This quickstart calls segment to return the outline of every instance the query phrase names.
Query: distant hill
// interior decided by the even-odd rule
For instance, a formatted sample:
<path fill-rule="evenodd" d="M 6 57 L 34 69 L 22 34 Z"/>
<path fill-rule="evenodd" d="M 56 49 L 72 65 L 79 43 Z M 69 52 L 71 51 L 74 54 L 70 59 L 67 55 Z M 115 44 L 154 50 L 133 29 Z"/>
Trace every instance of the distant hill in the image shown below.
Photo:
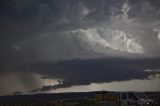
<path fill-rule="evenodd" d="M 0 103 L 10 103 L 14 102 L 12 103 L 21 102 L 46 102 L 60 100 L 74 100 L 83 99 L 90 98 L 94 98 L 95 92 L 80 92 L 76 93 L 63 93 L 47 94 L 42 94 L 26 95 L 20 95 L 4 96 L 0 96 Z"/>
<path fill-rule="evenodd" d="M 85 101 L 91 99 L 94 101 L 94 99 L 96 92 L 101 92 L 103 91 L 95 91 L 93 92 L 79 92 L 63 93 L 59 93 L 45 94 L 41 94 L 25 95 L 16 95 L 4 96 L 0 96 L 0 104 L 8 104 L 25 103 L 47 103 L 61 101 L 75 101 L 73 102 Z M 160 92 L 145 92 L 148 96 L 149 97 L 159 102 L 160 100 Z M 108 91 L 104 91 L 103 92 L 107 92 Z"/>

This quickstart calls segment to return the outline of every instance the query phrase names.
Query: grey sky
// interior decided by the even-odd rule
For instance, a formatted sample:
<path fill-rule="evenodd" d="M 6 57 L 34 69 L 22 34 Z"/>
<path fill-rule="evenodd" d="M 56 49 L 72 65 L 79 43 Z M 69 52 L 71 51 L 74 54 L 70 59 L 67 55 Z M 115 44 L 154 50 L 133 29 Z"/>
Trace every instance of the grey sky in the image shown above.
<path fill-rule="evenodd" d="M 118 81 L 125 81 L 135 79 L 139 79 L 141 80 L 146 79 L 151 75 L 159 74 L 159 72 L 149 72 L 143 71 L 149 69 L 154 70 L 159 69 L 160 53 L 160 1 L 158 0 L 83 0 L 10 0 L 1 0 L 0 5 L 0 77 L 5 77 L 9 79 L 8 76 L 15 74 L 20 76 L 15 83 L 14 88 L 21 86 L 21 88 L 26 88 L 26 90 L 22 89 L 22 92 L 30 92 L 31 90 L 43 88 L 43 84 L 38 81 L 42 79 L 34 78 L 32 75 L 46 76 L 50 79 L 61 79 L 65 82 L 57 88 L 65 87 L 69 87 L 73 85 L 84 85 L 92 83 L 96 83 Z M 12 90 L 5 91 L 5 89 L 10 89 L 6 86 L 4 86 L 5 81 L 1 80 L 0 83 L 0 94 L 3 92 L 12 92 Z M 107 75 L 111 75 L 113 77 L 108 79 Z M 22 84 L 18 83 L 20 79 Z M 52 89 L 57 86 L 51 86 Z M 91 77 L 87 76 L 91 75 Z M 84 79 L 80 78 L 84 77 Z"/>

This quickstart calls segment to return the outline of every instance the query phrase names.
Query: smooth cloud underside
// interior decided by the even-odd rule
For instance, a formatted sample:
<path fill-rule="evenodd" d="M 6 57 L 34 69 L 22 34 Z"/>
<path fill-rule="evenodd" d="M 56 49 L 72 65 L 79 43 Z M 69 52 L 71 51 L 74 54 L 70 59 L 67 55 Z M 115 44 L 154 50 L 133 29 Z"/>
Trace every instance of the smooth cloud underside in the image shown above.
<path fill-rule="evenodd" d="M 149 75 L 160 74 L 156 71 L 144 71 L 150 69 L 159 69 L 160 45 L 160 7 L 159 9 L 160 1 L 158 0 L 81 0 L 76 1 L 74 0 L 20 0 L 22 1 L 15 0 L 11 1 L 1 0 L 0 3 L 0 45 L 0 76 L 5 76 L 11 73 L 22 73 L 22 79 L 20 76 L 17 81 L 24 80 L 24 81 L 20 88 L 39 88 L 38 90 L 46 90 L 48 89 L 66 87 L 74 85 L 86 85 L 95 82 L 99 83 L 103 82 L 122 81 L 137 79 L 146 79 Z M 50 78 L 55 78 L 64 80 L 63 84 L 52 86 L 44 86 L 44 88 L 40 88 L 43 84 L 39 84 L 39 79 L 27 76 L 23 78 L 23 73 L 37 74 L 41 76 L 46 75 Z M 4 82 L 0 80 L 0 87 L 1 91 L 5 91 Z M 29 77 L 31 81 L 26 82 Z M 36 84 L 31 83 L 32 81 Z M 30 86 L 35 85 L 34 87 Z M 15 85 L 15 87 L 19 85 Z"/>

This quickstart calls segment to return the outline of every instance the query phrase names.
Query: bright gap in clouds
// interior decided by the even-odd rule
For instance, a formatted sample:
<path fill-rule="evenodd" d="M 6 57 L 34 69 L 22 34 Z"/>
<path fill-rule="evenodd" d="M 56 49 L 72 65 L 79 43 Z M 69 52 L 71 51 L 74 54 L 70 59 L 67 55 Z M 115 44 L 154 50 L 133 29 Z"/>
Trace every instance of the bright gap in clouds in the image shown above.
<path fill-rule="evenodd" d="M 155 74 L 157 75 L 152 75 L 147 78 L 149 79 L 139 80 L 135 79 L 127 81 L 122 81 L 118 82 L 116 81 L 108 83 L 92 83 L 88 85 L 74 86 L 66 88 L 62 88 L 54 90 L 47 91 L 47 93 L 52 93 L 69 92 L 80 92 L 97 91 L 101 90 L 112 91 L 159 91 L 160 87 L 158 84 L 160 80 L 160 74 Z"/>

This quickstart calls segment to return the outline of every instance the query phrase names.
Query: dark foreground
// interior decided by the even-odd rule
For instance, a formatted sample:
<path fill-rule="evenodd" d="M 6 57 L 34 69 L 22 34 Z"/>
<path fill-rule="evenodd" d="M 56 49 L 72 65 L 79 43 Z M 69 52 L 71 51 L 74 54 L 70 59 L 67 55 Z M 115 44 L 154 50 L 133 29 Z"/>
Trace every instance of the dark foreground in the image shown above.
<path fill-rule="evenodd" d="M 97 92 L 80 92 L 78 93 L 66 93 L 48 94 L 44 94 L 26 95 L 20 95 L 4 96 L 0 96 L 0 106 L 95 106 L 93 105 L 99 106 L 95 104 L 95 93 Z M 160 92 L 146 92 L 147 96 L 156 101 L 157 101 L 158 105 L 159 106 L 160 106 Z"/>

